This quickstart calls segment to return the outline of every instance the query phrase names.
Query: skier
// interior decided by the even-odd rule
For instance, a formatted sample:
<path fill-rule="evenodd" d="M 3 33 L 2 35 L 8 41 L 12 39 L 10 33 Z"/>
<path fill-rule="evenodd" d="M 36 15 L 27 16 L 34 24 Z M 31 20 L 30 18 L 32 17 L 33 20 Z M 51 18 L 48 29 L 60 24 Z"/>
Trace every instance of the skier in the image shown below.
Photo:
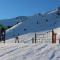
<path fill-rule="evenodd" d="M 16 44 L 17 40 L 19 44 L 19 37 L 18 36 L 14 37 L 16 38 L 15 41 Z"/>

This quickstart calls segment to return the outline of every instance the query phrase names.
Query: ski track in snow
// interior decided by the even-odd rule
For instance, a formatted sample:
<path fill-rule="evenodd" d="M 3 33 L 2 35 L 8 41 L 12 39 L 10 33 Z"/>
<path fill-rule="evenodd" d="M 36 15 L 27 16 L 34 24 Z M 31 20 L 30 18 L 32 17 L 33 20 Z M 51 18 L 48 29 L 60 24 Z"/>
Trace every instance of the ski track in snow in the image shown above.
<path fill-rule="evenodd" d="M 0 60 L 59 60 L 60 58 L 60 45 L 56 44 L 30 44 L 32 45 L 26 44 L 22 44 L 18 43 L 20 44 L 13 44 L 9 45 L 9 44 L 1 46 L 0 47 Z M 0 45 L 1 45 L 1 44 L 0 43 Z"/>
<path fill-rule="evenodd" d="M 16 46 L 12 46 L 8 47 L 7 46 L 4 46 L 8 48 L 6 48 L 2 49 L 2 53 L 3 52 L 2 54 L 0 50 L 0 57 L 1 57 L 14 51 L 15 50 L 17 50 L 17 47 Z"/>

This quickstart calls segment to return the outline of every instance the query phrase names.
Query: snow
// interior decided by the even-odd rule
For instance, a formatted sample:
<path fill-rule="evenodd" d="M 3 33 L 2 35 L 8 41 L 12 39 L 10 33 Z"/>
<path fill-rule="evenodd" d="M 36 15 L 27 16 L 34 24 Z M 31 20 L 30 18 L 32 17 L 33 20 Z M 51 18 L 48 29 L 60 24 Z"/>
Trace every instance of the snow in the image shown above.
<path fill-rule="evenodd" d="M 0 60 L 60 60 L 60 45 L 58 44 L 44 44 L 46 43 L 40 44 L 41 43 L 33 44 L 28 44 L 18 43 L 20 44 L 16 43 L 12 43 L 8 44 L 7 43 L 5 44 L 0 44 Z"/>
<path fill-rule="evenodd" d="M 19 16 L 15 18 L 10 19 L 0 20 L 0 24 L 2 24 L 8 26 L 13 26 L 11 28 L 6 31 L 6 40 L 14 38 L 19 35 L 19 36 L 23 41 L 24 38 L 27 38 L 28 35 L 32 36 L 28 39 L 26 39 L 24 40 L 29 40 L 33 37 L 36 32 L 40 32 L 38 33 L 43 32 L 54 29 L 55 30 L 57 30 L 56 33 L 59 37 L 60 34 L 59 29 L 60 31 L 59 27 L 60 29 L 60 14 L 58 17 L 57 13 L 56 15 L 57 9 L 54 9 L 54 10 L 47 12 L 49 13 L 43 14 L 39 13 L 32 16 L 27 16 L 29 17 L 25 16 Z M 18 23 L 17 24 L 17 22 L 18 22 Z M 24 37 L 21 37 L 22 36 Z M 22 38 L 23 38 L 23 39 L 22 39 Z"/>
<path fill-rule="evenodd" d="M 14 27 L 10 28 L 11 29 L 7 32 L 6 33 L 6 40 L 13 38 L 15 38 L 15 35 L 16 37 L 19 33 L 19 37 L 20 36 L 24 35 L 23 39 L 24 38 L 28 38 L 26 37 L 28 36 L 24 36 L 29 34 L 31 35 L 29 36 L 34 36 L 32 35 L 34 33 L 35 35 L 35 32 L 40 32 L 38 33 L 42 32 L 54 29 L 55 31 L 57 29 L 56 35 L 57 33 L 57 36 L 60 32 L 57 31 L 60 30 L 60 29 L 58 29 L 56 28 L 60 28 L 60 14 L 59 16 L 55 13 L 57 12 L 55 8 L 55 10 L 48 12 L 50 13 L 45 14 L 41 15 L 43 14 L 36 14 L 32 16 L 29 16 L 27 20 L 26 18 L 22 23 L 22 24 L 19 25 L 17 24 L 16 23 L 17 27 L 13 28 Z M 48 20 L 48 21 L 47 22 L 47 20 Z M 14 24 L 14 26 L 15 26 L 15 25 Z M 33 37 L 31 37 L 31 38 L 32 38 Z M 27 39 L 27 40 L 28 40 L 29 39 Z M 31 33 L 31 34 L 30 34 L 30 33 Z"/>
<path fill-rule="evenodd" d="M 15 28 L 21 24 L 23 23 L 21 22 L 8 29 L 6 31 L 7 33 L 10 29 L 11 30 Z"/>
<path fill-rule="evenodd" d="M 11 19 L 8 19 L 4 21 L 5 20 L 1 20 L 0 24 L 3 24 L 7 26 L 11 26 L 9 25 L 14 26 L 6 30 L 6 39 L 5 43 L 0 42 L 0 60 L 60 60 L 60 47 L 59 43 L 60 31 L 60 14 L 59 16 L 56 14 L 57 10 L 54 10 L 47 13 L 48 14 L 43 14 L 43 15 L 39 13 L 40 14 L 36 14 L 32 16 L 26 17 L 27 16 L 22 16 Z M 56 42 L 55 44 L 52 44 L 52 37 L 51 37 L 52 35 L 51 30 L 52 32 L 52 28 L 57 35 L 56 37 L 56 39 L 57 37 Z M 37 43 L 32 43 L 32 38 L 36 39 L 35 38 L 35 33 L 36 35 Z M 15 37 L 18 36 L 19 38 L 19 42 L 21 43 L 15 43 Z M 18 24 L 17 22 L 18 20 Z"/>

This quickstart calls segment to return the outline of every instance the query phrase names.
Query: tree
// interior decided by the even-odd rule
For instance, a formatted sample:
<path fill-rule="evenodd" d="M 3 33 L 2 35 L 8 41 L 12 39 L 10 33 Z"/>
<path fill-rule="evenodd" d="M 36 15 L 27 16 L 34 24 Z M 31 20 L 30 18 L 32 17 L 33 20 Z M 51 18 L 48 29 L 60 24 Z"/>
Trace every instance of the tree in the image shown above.
<path fill-rule="evenodd" d="M 4 41 L 5 44 L 5 32 L 7 28 L 6 26 L 0 25 L 0 41 Z"/>
<path fill-rule="evenodd" d="M 7 28 L 7 27 L 3 25 L 0 25 L 0 30 L 4 29 L 5 31 Z"/>

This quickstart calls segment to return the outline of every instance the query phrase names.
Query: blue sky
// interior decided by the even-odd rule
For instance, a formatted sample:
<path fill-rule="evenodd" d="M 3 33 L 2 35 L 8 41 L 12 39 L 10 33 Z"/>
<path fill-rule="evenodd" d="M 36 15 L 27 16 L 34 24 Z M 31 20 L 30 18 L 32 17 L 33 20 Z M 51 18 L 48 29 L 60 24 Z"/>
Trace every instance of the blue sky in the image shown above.
<path fill-rule="evenodd" d="M 60 0 L 0 0 L 0 19 L 15 18 L 13 17 L 20 16 L 29 16 L 33 15 L 37 13 L 43 13 L 49 11 L 58 7 L 59 5 L 60 7 Z"/>

